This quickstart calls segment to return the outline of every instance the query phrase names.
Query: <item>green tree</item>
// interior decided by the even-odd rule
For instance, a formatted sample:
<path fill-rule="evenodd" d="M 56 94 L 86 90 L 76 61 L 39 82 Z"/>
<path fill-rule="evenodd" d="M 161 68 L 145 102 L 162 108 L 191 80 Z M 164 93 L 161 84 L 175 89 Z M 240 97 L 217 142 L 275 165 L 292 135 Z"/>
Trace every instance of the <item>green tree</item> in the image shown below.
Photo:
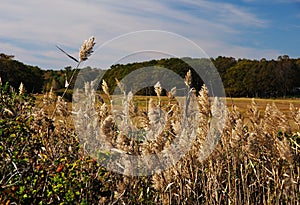
<path fill-rule="evenodd" d="M 41 69 L 35 66 L 32 66 L 26 65 L 9 57 L 1 57 L 0 60 L 0 75 L 3 82 L 9 82 L 11 86 L 12 86 L 16 89 L 18 88 L 21 82 L 24 84 L 28 92 L 34 93 L 42 91 L 44 83 L 43 73 L 44 73 Z"/>

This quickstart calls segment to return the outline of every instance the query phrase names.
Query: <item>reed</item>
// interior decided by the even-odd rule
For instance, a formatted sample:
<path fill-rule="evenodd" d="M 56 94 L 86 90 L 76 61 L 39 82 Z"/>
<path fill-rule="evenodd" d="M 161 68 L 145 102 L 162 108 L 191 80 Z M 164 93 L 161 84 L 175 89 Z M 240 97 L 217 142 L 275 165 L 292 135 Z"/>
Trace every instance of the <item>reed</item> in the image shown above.
<path fill-rule="evenodd" d="M 57 96 L 51 91 L 44 96 L 43 105 L 35 106 L 33 97 L 27 94 L 23 84 L 17 93 L 7 84 L 0 82 L 0 204 L 60 204 L 233 204 L 298 204 L 300 199 L 300 151 L 300 108 L 291 104 L 289 113 L 284 113 L 274 104 L 268 104 L 263 112 L 259 111 L 255 98 L 247 107 L 247 120 L 236 105 L 222 110 L 216 109 L 222 105 L 221 99 L 209 97 L 209 92 L 205 84 L 197 94 L 190 84 L 192 77 L 190 70 L 185 77 L 186 89 L 185 104 L 176 99 L 176 88 L 167 91 L 167 102 L 162 103 L 160 82 L 155 85 L 156 97 L 152 97 L 147 104 L 147 109 L 137 107 L 132 92 L 125 92 L 124 85 L 117 79 L 117 84 L 122 92 L 120 105 L 117 110 L 114 99 L 108 91 L 110 86 L 103 80 L 102 90 L 106 96 L 102 101 L 96 101 L 97 95 L 95 88 L 98 81 L 86 82 L 83 89 L 74 90 L 74 102 L 72 112 L 61 96 Z M 91 55 L 94 44 L 94 38 L 90 38 L 82 47 L 78 62 L 84 61 Z M 140 172 L 145 171 L 145 175 L 134 176 L 137 163 L 128 156 L 137 156 L 145 160 L 140 165 Z M 149 155 L 158 156 L 160 161 L 147 160 Z M 164 159 L 171 161 L 164 169 L 156 169 L 165 163 Z M 122 155 L 117 164 L 112 162 L 114 157 Z M 171 154 L 165 150 L 175 148 Z M 55 112 L 51 113 L 50 107 L 55 108 Z"/>

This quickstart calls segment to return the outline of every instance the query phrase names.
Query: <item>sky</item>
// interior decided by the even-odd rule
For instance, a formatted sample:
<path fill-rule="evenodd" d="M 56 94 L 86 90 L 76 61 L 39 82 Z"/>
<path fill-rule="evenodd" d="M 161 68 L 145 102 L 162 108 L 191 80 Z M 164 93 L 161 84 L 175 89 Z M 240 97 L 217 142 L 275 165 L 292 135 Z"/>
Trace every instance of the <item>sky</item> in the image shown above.
<path fill-rule="evenodd" d="M 62 69 L 67 66 L 77 66 L 74 62 L 57 49 L 55 45 L 58 45 L 70 54 L 77 58 L 82 43 L 91 36 L 95 37 L 96 42 L 95 51 L 88 61 L 84 62 L 85 66 L 107 68 L 111 65 L 120 62 L 135 61 L 153 58 L 171 57 L 175 54 L 189 55 L 193 57 L 203 57 L 201 52 L 210 57 L 226 56 L 238 58 L 259 59 L 263 58 L 276 60 L 279 55 L 288 55 L 293 58 L 300 58 L 300 0 L 182 0 L 178 1 L 174 0 L 147 0 L 131 1 L 105 0 L 2 0 L 0 10 L 0 53 L 14 55 L 15 59 L 30 65 L 37 66 L 43 69 Z M 195 45 L 200 49 L 201 53 L 186 51 Z"/>

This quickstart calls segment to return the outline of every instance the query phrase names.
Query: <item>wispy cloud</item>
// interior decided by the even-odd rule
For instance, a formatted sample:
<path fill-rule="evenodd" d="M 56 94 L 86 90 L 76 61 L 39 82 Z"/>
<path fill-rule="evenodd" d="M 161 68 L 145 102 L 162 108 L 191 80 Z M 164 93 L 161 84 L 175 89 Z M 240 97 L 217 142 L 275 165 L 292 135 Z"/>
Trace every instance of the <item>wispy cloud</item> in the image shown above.
<path fill-rule="evenodd" d="M 194 9 L 198 9 L 201 10 L 207 14 L 212 20 L 213 21 L 222 22 L 230 25 L 235 24 L 243 25 L 252 26 L 262 27 L 267 26 L 267 21 L 259 17 L 250 11 L 246 8 L 232 4 L 224 2 L 216 2 L 204 0 L 195 1 L 189 0 L 185 0 L 184 2 L 192 6 L 193 6 L 197 7 Z"/>
<path fill-rule="evenodd" d="M 75 57 L 84 39 L 94 35 L 98 46 L 110 40 L 115 37 L 129 32 L 148 29 L 163 30 L 179 34 L 194 41 L 207 52 L 209 56 L 226 55 L 237 56 L 243 53 L 247 58 L 255 57 L 259 49 L 266 55 L 270 53 L 276 53 L 276 51 L 248 46 L 239 46 L 235 41 L 237 37 L 245 36 L 249 29 L 266 29 L 269 25 L 269 21 L 259 16 L 252 10 L 243 6 L 225 2 L 200 0 L 196 1 L 189 0 L 175 1 L 168 0 L 164 1 L 131 1 L 127 2 L 106 0 L 100 1 L 63 0 L 41 1 L 30 0 L 24 1 L 16 0 L 1 2 L 0 13 L 0 20 L 1 28 L 0 39 L 1 51 L 16 55 L 18 59 L 30 64 L 35 64 L 45 68 L 60 68 L 71 63 L 55 49 L 55 44 L 60 45 Z M 133 45 L 120 45 L 114 49 L 125 53 L 133 48 Z M 102 59 L 109 63 L 109 55 L 113 56 L 114 52 L 107 52 L 106 57 Z M 143 42 L 148 42 L 146 38 Z"/>

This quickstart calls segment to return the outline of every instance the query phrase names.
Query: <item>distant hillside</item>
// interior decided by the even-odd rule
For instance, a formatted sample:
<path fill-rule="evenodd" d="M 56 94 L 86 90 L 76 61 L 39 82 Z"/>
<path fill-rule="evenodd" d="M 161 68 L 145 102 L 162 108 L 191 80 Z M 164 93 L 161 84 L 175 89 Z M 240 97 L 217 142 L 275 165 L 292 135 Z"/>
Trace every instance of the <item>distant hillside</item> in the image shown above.
<path fill-rule="evenodd" d="M 230 57 L 219 57 L 212 60 L 221 76 L 227 96 L 238 97 L 261 97 L 265 98 L 274 97 L 282 97 L 299 95 L 296 88 L 300 87 L 300 59 L 292 59 L 285 55 L 283 56 L 279 56 L 277 60 L 269 60 L 263 59 L 259 60 L 239 59 L 237 60 Z"/>
<path fill-rule="evenodd" d="M 208 68 L 204 62 L 207 63 L 207 59 L 193 59 L 189 58 L 185 60 L 180 59 L 176 58 L 172 58 L 168 59 L 154 60 L 143 62 L 130 63 L 125 65 L 119 65 L 121 64 L 114 65 L 108 70 L 106 72 L 103 78 L 110 85 L 111 93 L 115 89 L 116 85 L 115 79 L 121 80 L 131 72 L 138 69 L 143 68 L 150 69 L 154 66 L 157 68 L 166 68 L 174 72 L 180 76 L 184 79 L 186 74 L 190 69 L 192 72 L 192 86 L 198 90 L 200 90 L 203 83 L 203 80 L 197 75 L 195 70 L 190 66 L 193 61 L 197 61 L 199 65 L 203 65 L 203 68 Z M 144 79 L 145 83 L 147 80 L 148 82 L 152 79 L 154 80 L 159 79 L 160 72 L 154 73 L 152 72 L 150 76 L 146 73 L 139 77 Z M 148 88 L 140 90 L 138 94 L 142 95 L 149 94 L 154 95 L 155 93 L 153 87 Z M 171 81 L 174 80 L 165 75 L 163 79 Z M 144 82 L 140 79 L 132 80 L 138 82 Z M 152 83 L 155 84 L 155 82 Z"/>
<path fill-rule="evenodd" d="M 44 83 L 44 77 L 43 75 L 44 73 L 40 68 L 28 65 L 26 65 L 18 61 L 14 60 L 13 61 L 13 56 L 6 55 L 4 54 L 0 54 L 0 75 L 2 82 L 9 82 L 12 87 L 18 88 L 22 81 L 25 86 L 27 91 L 33 93 L 38 93 L 42 91 Z"/>
<path fill-rule="evenodd" d="M 115 79 L 121 80 L 132 71 L 142 68 L 154 66 L 162 67 L 172 70 L 183 78 L 189 69 L 191 70 L 193 79 L 192 86 L 199 91 L 205 79 L 200 79 L 206 75 L 212 75 L 210 66 L 214 65 L 222 79 L 227 96 L 236 97 L 276 97 L 299 96 L 300 84 L 300 59 L 294 59 L 290 58 L 286 55 L 283 56 L 279 56 L 277 60 L 269 60 L 263 59 L 259 60 L 237 59 L 230 57 L 224 57 L 220 56 L 216 58 L 206 59 L 202 59 L 182 58 L 184 59 L 173 58 L 131 63 L 125 65 L 119 64 L 113 65 L 105 73 L 104 78 L 109 85 L 112 93 L 116 85 Z M 54 90 L 60 91 L 64 89 L 66 77 L 69 82 L 73 71 L 71 67 L 67 67 L 62 70 L 43 70 L 39 68 L 24 64 L 13 59 L 13 56 L 2 54 L 0 56 L 0 74 L 2 82 L 9 81 L 11 85 L 17 88 L 22 81 L 29 92 L 40 92 L 49 90 L 52 86 Z M 87 67 L 83 69 L 92 76 L 96 76 L 99 72 L 99 70 Z M 139 94 L 154 94 L 153 88 L 139 90 Z M 79 71 L 80 70 L 76 70 L 75 79 Z M 71 83 L 71 88 L 73 87 L 74 79 Z M 151 76 L 143 76 L 148 79 Z M 197 75 L 200 71 L 201 77 Z"/>
<path fill-rule="evenodd" d="M 291 59 L 286 55 L 284 56 L 279 56 L 277 60 L 269 60 L 263 59 L 259 60 L 237 59 L 230 57 L 224 57 L 220 56 L 215 59 L 194 59 L 190 58 L 178 59 L 173 58 L 169 59 L 154 60 L 145 62 L 136 63 L 132 63 L 124 65 L 113 65 L 105 74 L 104 78 L 112 87 L 113 90 L 116 85 L 115 78 L 119 80 L 132 71 L 143 67 L 156 66 L 167 68 L 184 77 L 187 71 L 191 68 L 193 76 L 192 86 L 199 90 L 206 79 L 201 79 L 194 70 L 195 69 L 205 78 L 206 74 L 212 75 L 210 70 L 211 68 L 210 61 L 216 67 L 218 72 L 222 79 L 225 90 L 227 96 L 236 97 L 262 97 L 266 98 L 275 97 L 282 97 L 299 95 L 300 81 L 300 59 Z M 143 94 L 146 91 L 142 91 Z"/>

